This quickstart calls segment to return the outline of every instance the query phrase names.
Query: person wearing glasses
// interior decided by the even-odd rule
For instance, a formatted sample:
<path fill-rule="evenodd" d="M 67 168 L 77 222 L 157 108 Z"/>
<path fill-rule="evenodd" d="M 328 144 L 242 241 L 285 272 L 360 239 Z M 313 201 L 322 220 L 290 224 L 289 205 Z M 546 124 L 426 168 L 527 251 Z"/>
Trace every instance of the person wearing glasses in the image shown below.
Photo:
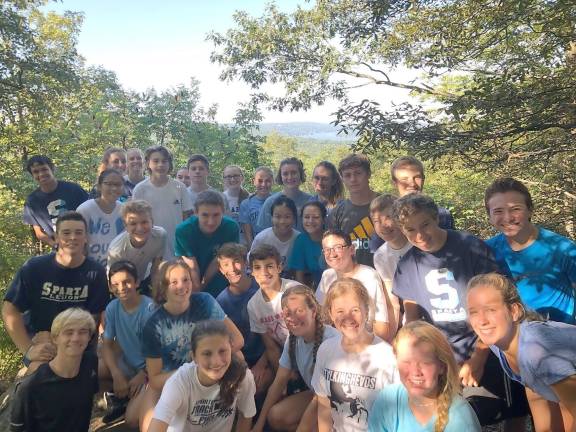
<path fill-rule="evenodd" d="M 337 279 L 346 278 L 352 278 L 361 282 L 366 289 L 375 306 L 373 316 L 370 317 L 373 322 L 373 333 L 389 343 L 393 338 L 397 327 L 394 321 L 394 312 L 386 291 L 378 274 L 373 268 L 355 262 L 355 250 L 350 236 L 342 231 L 331 229 L 324 233 L 322 241 L 322 252 L 329 268 L 324 271 L 316 292 L 316 297 L 322 306 L 326 296 L 331 286 Z"/>
<path fill-rule="evenodd" d="M 344 197 L 344 185 L 336 167 L 330 161 L 321 161 L 314 168 L 312 177 L 312 181 L 315 193 L 309 201 L 318 201 L 322 203 L 328 211 L 332 210 Z"/>

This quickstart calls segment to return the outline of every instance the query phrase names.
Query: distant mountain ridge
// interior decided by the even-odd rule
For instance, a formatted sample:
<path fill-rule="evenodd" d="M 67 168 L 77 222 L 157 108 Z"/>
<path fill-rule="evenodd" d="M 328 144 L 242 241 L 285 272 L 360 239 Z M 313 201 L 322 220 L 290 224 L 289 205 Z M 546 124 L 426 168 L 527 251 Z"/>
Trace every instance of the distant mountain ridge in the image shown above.
<path fill-rule="evenodd" d="M 338 128 L 330 124 L 311 122 L 289 122 L 287 123 L 261 123 L 259 126 L 260 128 L 258 133 L 262 135 L 267 135 L 274 131 L 281 135 L 290 137 L 312 139 L 330 141 L 354 141 L 355 135 L 338 134 Z"/>

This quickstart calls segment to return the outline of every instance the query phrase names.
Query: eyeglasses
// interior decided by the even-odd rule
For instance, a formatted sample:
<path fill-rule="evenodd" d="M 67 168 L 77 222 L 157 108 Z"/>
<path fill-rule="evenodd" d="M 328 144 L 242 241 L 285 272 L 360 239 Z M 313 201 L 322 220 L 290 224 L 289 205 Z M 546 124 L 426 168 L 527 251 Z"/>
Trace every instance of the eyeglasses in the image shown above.
<path fill-rule="evenodd" d="M 333 252 L 337 254 L 341 252 L 342 252 L 342 250 L 350 246 L 346 245 L 335 245 L 335 246 L 328 248 L 323 248 L 322 251 L 324 255 L 329 255 Z"/>
<path fill-rule="evenodd" d="M 223 176 L 223 179 L 228 180 L 238 179 L 242 177 L 242 175 L 238 174 L 234 174 L 236 175 L 229 175 Z"/>

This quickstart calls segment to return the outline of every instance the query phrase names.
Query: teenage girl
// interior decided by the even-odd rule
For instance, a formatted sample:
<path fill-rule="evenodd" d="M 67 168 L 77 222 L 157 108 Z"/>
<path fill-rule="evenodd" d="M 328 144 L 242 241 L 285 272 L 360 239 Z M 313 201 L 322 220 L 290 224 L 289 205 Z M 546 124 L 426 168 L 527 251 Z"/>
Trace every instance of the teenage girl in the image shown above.
<path fill-rule="evenodd" d="M 159 306 L 146 322 L 142 335 L 142 352 L 146 360 L 146 367 L 148 378 L 148 386 L 145 393 L 140 414 L 140 430 L 146 432 L 152 416 L 153 409 L 168 378 L 181 366 L 189 360 L 190 341 L 191 333 L 199 321 L 210 319 L 223 321 L 231 334 L 233 351 L 241 349 L 243 345 L 243 337 L 232 321 L 227 317 L 212 296 L 204 292 L 193 293 L 191 270 L 182 259 L 173 259 L 161 265 L 153 287 L 153 299 Z"/>
<path fill-rule="evenodd" d="M 336 204 L 344 198 L 344 185 L 336 167 L 330 161 L 320 161 L 313 170 L 313 184 L 316 195 L 312 198 L 324 204 L 326 208 L 330 210 L 336 206 Z"/>
<path fill-rule="evenodd" d="M 99 192 L 99 197 L 85 202 L 80 205 L 77 210 L 86 220 L 88 227 L 88 256 L 92 257 L 105 267 L 107 263 L 107 255 L 109 246 L 113 239 L 124 230 L 124 224 L 121 215 L 121 203 L 118 201 L 122 194 L 124 189 L 124 180 L 122 174 L 118 171 L 114 169 L 106 169 L 100 173 L 97 184 L 97 188 Z"/>
<path fill-rule="evenodd" d="M 105 170 L 110 169 L 114 169 L 120 172 L 123 177 L 126 173 L 127 167 L 127 155 L 124 149 L 117 147 L 108 147 L 105 151 L 100 161 L 97 172 L 98 176 Z M 131 194 L 130 188 L 126 184 L 121 194 L 120 201 L 126 201 Z M 100 192 L 97 185 L 91 191 L 91 197 L 97 198 Z"/>
<path fill-rule="evenodd" d="M 266 244 L 274 246 L 280 254 L 281 258 L 281 265 L 285 268 L 293 247 L 294 242 L 299 233 L 294 227 L 297 219 L 297 209 L 293 200 L 285 196 L 281 196 L 274 201 L 271 208 L 272 222 L 272 227 L 262 230 L 254 239 L 251 250 L 253 250 L 262 244 Z"/>
<path fill-rule="evenodd" d="M 480 432 L 481 428 L 475 413 L 465 399 L 460 396 L 460 381 L 458 375 L 459 369 L 450 345 L 443 334 L 431 324 L 421 321 L 414 321 L 407 324 L 398 332 L 393 344 L 402 384 L 395 384 L 385 387 L 379 394 L 373 405 L 369 425 L 369 432 L 399 432 L 403 431 L 420 432 Z"/>
<path fill-rule="evenodd" d="M 468 282 L 467 311 L 470 324 L 481 340 L 491 348 L 498 358 L 506 374 L 512 379 L 524 384 L 536 432 L 547 431 L 564 431 L 568 432 L 576 430 L 576 340 L 576 326 L 558 322 L 540 320 L 540 316 L 526 310 L 516 288 L 510 280 L 494 272 L 474 277 Z"/>
<path fill-rule="evenodd" d="M 288 269 L 295 271 L 295 280 L 314 289 L 318 286 L 322 276 L 322 272 L 326 269 L 326 263 L 322 254 L 322 247 L 321 242 L 324 229 L 327 212 L 326 207 L 320 201 L 310 201 L 302 207 L 301 217 L 303 224 L 303 230 L 295 239 L 291 255 L 288 260 Z"/>
<path fill-rule="evenodd" d="M 322 323 L 321 309 L 310 289 L 303 285 L 297 285 L 287 289 L 282 295 L 281 303 L 283 316 L 290 335 L 285 344 L 279 363 L 279 367 L 273 383 L 269 389 L 258 420 L 253 428 L 253 432 L 261 432 L 264 428 L 266 420 L 273 430 L 296 430 L 300 424 L 307 430 L 315 430 L 317 419 L 317 405 L 313 402 L 314 394 L 311 384 L 312 375 L 315 367 L 318 349 L 322 341 L 340 335 L 335 329 Z M 288 396 L 281 399 L 294 372 L 298 371 L 307 387 L 306 390 Z"/>
<path fill-rule="evenodd" d="M 379 391 L 389 385 L 398 381 L 398 373 L 392 347 L 386 342 L 368 331 L 371 299 L 361 282 L 355 279 L 345 278 L 333 282 L 326 297 L 324 310 L 342 336 L 326 340 L 319 348 L 312 383 L 318 402 L 318 428 L 319 432 L 338 431 L 358 431 L 367 429 L 369 417 L 372 412 L 372 405 Z"/>
<path fill-rule="evenodd" d="M 220 321 L 204 321 L 196 325 L 191 335 L 191 357 L 193 362 L 182 365 L 166 382 L 159 401 L 154 410 L 154 415 L 148 432 L 183 431 L 192 432 L 201 431 L 228 432 L 232 430 L 236 411 L 238 411 L 238 417 L 234 431 L 245 432 L 250 431 L 253 416 L 257 413 L 254 400 L 255 388 L 254 378 L 245 363 L 232 354 L 232 338 L 225 324 Z"/>

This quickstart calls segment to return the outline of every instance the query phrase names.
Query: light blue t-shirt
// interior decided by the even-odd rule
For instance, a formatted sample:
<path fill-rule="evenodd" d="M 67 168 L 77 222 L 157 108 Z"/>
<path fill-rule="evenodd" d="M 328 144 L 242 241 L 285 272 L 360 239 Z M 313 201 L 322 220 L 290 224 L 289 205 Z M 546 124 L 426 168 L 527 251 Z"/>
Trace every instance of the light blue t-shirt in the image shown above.
<path fill-rule="evenodd" d="M 323 272 L 327 267 L 323 256 L 321 243 L 313 240 L 305 230 L 295 239 L 290 257 L 288 259 L 287 269 L 290 270 L 306 271 L 312 274 L 315 288 L 317 287 L 320 281 Z"/>
<path fill-rule="evenodd" d="M 312 390 L 311 382 L 314 369 L 313 366 L 313 351 L 315 343 L 314 342 L 306 343 L 302 337 L 296 337 L 296 345 L 295 354 L 297 366 L 296 367 L 292 367 L 289 354 L 290 337 L 286 339 L 282 353 L 278 364 L 285 369 L 298 370 L 305 383 Z M 339 337 L 341 336 L 339 332 L 331 326 L 325 325 L 323 335 L 322 342 L 333 337 Z"/>
<path fill-rule="evenodd" d="M 271 195 L 264 203 L 261 208 L 257 222 L 258 231 L 261 231 L 272 226 L 272 220 L 271 209 L 273 204 L 276 199 L 285 194 L 281 191 Z M 311 199 L 311 195 L 302 191 L 300 189 L 294 197 L 290 197 L 295 203 L 297 210 L 298 219 L 295 228 L 299 231 L 303 231 L 302 223 L 301 216 L 300 218 L 302 207 Z"/>
<path fill-rule="evenodd" d="M 523 321 L 519 326 L 518 347 L 518 367 L 520 372 L 519 376 L 512 371 L 503 352 L 496 346 L 490 346 L 491 350 L 495 353 L 507 375 L 540 395 L 549 401 L 558 402 L 558 398 L 550 386 L 568 377 L 576 374 L 576 326 L 552 321 L 545 322 L 541 321 Z"/>
<path fill-rule="evenodd" d="M 424 425 L 420 424 L 414 416 L 408 402 L 408 394 L 403 384 L 390 384 L 380 391 L 372 407 L 369 419 L 368 432 L 433 432 L 436 416 L 432 417 L 428 423 Z M 448 422 L 443 432 L 480 432 L 482 429 L 475 413 L 467 401 L 458 395 L 450 405 Z"/>
<path fill-rule="evenodd" d="M 191 334 L 197 322 L 205 320 L 223 320 L 227 317 L 212 295 L 202 292 L 191 294 L 189 308 L 183 313 L 176 316 L 172 315 L 163 307 L 158 307 L 145 324 L 142 340 L 142 354 L 147 358 L 162 358 L 162 368 L 163 372 L 175 370 L 190 360 Z"/>
<path fill-rule="evenodd" d="M 548 230 L 538 227 L 538 238 L 529 246 L 519 251 L 512 251 L 504 235 L 500 234 L 486 241 L 498 262 L 507 264 L 509 268 L 522 300 L 525 305 L 552 320 L 570 323 L 575 323 L 574 310 L 574 286 L 576 286 L 576 243 L 567 238 Z"/>
<path fill-rule="evenodd" d="M 256 195 L 253 195 L 248 198 L 242 201 L 240 205 L 238 224 L 250 224 L 252 231 L 253 237 L 261 231 L 258 228 L 257 223 L 258 217 L 262 206 L 268 197 L 264 198 L 261 198 Z"/>
<path fill-rule="evenodd" d="M 142 351 L 141 341 L 143 329 L 146 322 L 154 311 L 155 307 L 154 302 L 149 297 L 142 295 L 138 309 L 130 313 L 126 311 L 119 300 L 115 299 L 110 302 L 106 308 L 105 313 L 105 326 L 103 338 L 109 340 L 116 340 L 122 351 L 124 359 L 128 365 L 137 370 L 144 369 L 145 365 L 145 360 Z"/>

